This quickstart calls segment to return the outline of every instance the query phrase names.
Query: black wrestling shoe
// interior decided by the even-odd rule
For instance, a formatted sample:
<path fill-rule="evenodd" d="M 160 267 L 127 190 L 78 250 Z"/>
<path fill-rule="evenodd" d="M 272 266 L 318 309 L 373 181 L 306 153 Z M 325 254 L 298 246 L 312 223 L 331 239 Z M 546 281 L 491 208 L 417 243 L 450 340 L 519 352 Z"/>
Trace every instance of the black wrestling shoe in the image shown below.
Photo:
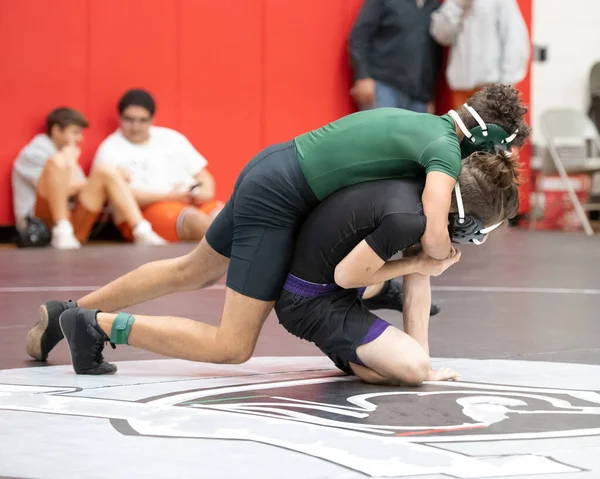
<path fill-rule="evenodd" d="M 28 332 L 27 336 L 26 351 L 29 356 L 38 361 L 45 361 L 53 348 L 64 338 L 59 323 L 59 318 L 62 313 L 68 309 L 77 307 L 77 303 L 71 300 L 67 302 L 53 300 L 47 302 L 40 306 L 39 313 L 40 318 L 35 326 Z"/>
<path fill-rule="evenodd" d="M 93 375 L 112 374 L 117 371 L 117 367 L 113 364 L 104 361 L 102 353 L 106 342 L 109 342 L 109 337 L 102 331 L 97 322 L 97 318 L 98 310 L 91 310 L 80 308 L 70 309 L 61 314 L 60 319 L 60 327 L 69 345 L 73 367 L 77 374 L 86 374 Z"/>
<path fill-rule="evenodd" d="M 394 280 L 386 281 L 381 292 L 371 298 L 362 300 L 364 305 L 370 310 L 385 309 L 390 309 L 402 312 L 403 310 L 403 291 L 402 284 Z M 430 312 L 430 316 L 434 316 L 440 312 L 440 307 L 432 302 Z"/>

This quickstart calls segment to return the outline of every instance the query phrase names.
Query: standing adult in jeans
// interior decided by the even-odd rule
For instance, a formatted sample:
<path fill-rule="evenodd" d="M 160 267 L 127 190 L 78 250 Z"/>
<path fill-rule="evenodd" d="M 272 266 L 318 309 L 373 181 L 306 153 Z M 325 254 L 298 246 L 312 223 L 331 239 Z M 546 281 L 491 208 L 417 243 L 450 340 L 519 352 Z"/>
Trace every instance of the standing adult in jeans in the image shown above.
<path fill-rule="evenodd" d="M 396 107 L 421 112 L 427 112 L 433 99 L 434 86 L 440 60 L 441 49 L 429 34 L 432 12 L 439 8 L 441 0 L 365 0 L 351 32 L 349 42 L 350 58 L 355 80 L 351 92 L 360 109 L 387 107 Z"/>

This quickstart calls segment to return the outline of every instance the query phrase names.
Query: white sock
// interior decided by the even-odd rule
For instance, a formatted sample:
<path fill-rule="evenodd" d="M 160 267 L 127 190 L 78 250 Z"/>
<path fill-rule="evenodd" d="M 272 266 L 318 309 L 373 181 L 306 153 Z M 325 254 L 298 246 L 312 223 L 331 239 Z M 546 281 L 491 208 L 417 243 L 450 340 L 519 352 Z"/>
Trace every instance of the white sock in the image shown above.
<path fill-rule="evenodd" d="M 73 227 L 71 223 L 67 220 L 66 219 L 62 219 L 57 222 L 53 227 L 53 231 L 57 231 L 59 233 L 64 234 L 73 233 Z"/>
<path fill-rule="evenodd" d="M 151 232 L 152 231 L 152 227 L 150 223 L 146 220 L 143 220 L 135 226 L 132 231 L 134 236 L 136 236 L 139 234 L 146 234 Z"/>

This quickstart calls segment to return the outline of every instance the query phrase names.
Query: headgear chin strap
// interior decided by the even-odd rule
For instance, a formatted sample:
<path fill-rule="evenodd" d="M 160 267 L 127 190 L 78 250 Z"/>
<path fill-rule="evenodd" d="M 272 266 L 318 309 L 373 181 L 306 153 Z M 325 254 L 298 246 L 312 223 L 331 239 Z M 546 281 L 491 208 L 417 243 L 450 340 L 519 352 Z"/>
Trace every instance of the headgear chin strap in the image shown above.
<path fill-rule="evenodd" d="M 458 181 L 455 186 L 455 192 L 458 214 L 452 212 L 449 216 L 449 232 L 452 243 L 461 244 L 468 244 L 472 243 L 478 245 L 483 244 L 486 240 L 489 233 L 498 227 L 501 223 L 485 228 L 485 225 L 476 217 L 469 215 L 465 215 L 464 207 Z"/>
<path fill-rule="evenodd" d="M 464 106 L 474 118 L 479 125 L 468 131 L 466 126 L 456 111 L 450 109 L 449 114 L 455 121 L 465 136 L 461 143 L 461 148 L 464 158 L 475 152 L 482 151 L 490 153 L 494 153 L 497 149 L 502 149 L 510 153 L 511 144 L 517 137 L 518 129 L 510 136 L 504 129 L 497 125 L 493 124 L 486 124 L 477 112 L 472 107 L 465 103 Z"/>

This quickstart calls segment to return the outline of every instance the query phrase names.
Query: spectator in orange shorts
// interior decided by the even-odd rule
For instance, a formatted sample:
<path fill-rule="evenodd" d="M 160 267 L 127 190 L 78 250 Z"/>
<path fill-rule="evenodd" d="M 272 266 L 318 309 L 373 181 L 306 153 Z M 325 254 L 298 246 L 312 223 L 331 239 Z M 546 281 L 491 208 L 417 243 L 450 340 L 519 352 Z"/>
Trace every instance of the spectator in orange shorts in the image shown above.
<path fill-rule="evenodd" d="M 112 165 L 119 168 L 128 175 L 133 193 L 144 216 L 160 236 L 172 242 L 183 241 L 198 241 L 202 238 L 222 205 L 214 201 L 214 179 L 206 169 L 207 161 L 181 133 L 171 129 L 152 125 L 156 107 L 153 97 L 145 90 L 128 90 L 117 104 L 121 127 L 103 141 L 96 154 L 94 165 Z M 130 228 L 116 214 L 114 220 L 126 238 L 131 238 Z"/>
<path fill-rule="evenodd" d="M 106 201 L 119 213 L 129 226 L 136 242 L 144 244 L 165 244 L 166 242 L 155 233 L 148 221 L 144 219 L 136 202 L 121 173 L 109 165 L 103 165 L 93 169 L 87 180 L 79 164 L 80 150 L 79 145 L 83 139 L 83 130 L 88 127 L 88 122 L 81 113 L 70 108 L 59 108 L 52 111 L 46 118 L 46 133 L 36 135 L 20 152 L 13 166 L 12 179 L 14 211 L 18 230 L 26 229 L 28 217 L 35 216 L 44 222 L 51 231 L 51 245 L 59 249 L 77 249 L 86 241 Z"/>

